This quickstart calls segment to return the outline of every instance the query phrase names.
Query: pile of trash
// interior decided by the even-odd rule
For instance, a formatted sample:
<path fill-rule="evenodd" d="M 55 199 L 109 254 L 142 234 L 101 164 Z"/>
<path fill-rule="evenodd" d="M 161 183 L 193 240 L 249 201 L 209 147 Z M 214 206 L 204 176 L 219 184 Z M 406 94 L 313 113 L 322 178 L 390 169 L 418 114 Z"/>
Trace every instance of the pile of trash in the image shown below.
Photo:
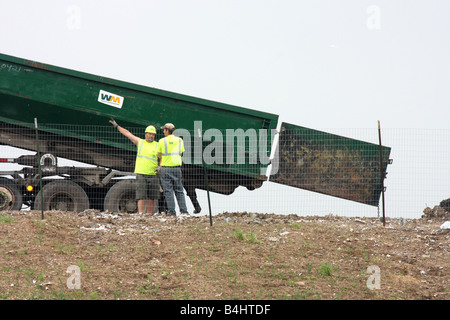
<path fill-rule="evenodd" d="M 441 200 L 440 207 L 441 207 L 447 211 L 450 212 L 450 198 L 442 201 Z"/>
<path fill-rule="evenodd" d="M 423 210 L 424 216 L 423 214 L 422 218 L 430 220 L 450 220 L 450 198 L 445 200 L 441 201 L 439 206 L 434 206 L 433 210 L 429 207 L 427 207 Z"/>
<path fill-rule="evenodd" d="M 424 210 L 424 215 L 421 217 L 428 220 L 438 220 L 445 221 L 440 227 L 438 231 L 439 232 L 444 230 L 449 232 L 450 228 L 450 198 L 445 200 L 441 201 L 439 206 L 434 206 L 433 210 L 427 206 Z"/>

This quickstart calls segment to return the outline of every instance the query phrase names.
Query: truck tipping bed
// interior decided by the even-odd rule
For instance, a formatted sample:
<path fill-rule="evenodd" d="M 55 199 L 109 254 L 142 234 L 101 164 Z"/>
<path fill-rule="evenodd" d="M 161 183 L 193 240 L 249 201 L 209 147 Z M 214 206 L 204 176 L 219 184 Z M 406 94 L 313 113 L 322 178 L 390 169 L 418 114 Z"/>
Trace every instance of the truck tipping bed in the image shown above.
<path fill-rule="evenodd" d="M 204 189 L 223 194 L 231 194 L 240 185 L 252 190 L 269 181 L 362 203 L 377 206 L 383 189 L 383 181 L 389 160 L 390 148 L 326 133 L 283 122 L 274 159 L 269 159 L 273 148 L 272 141 L 277 128 L 278 115 L 198 98 L 63 68 L 11 56 L 0 54 L 0 144 L 37 151 L 33 122 L 38 119 L 40 151 L 64 158 L 124 172 L 133 172 L 136 152 L 135 146 L 107 123 L 112 117 L 122 126 L 141 138 L 145 127 L 152 124 L 158 129 L 156 140 L 163 137 L 160 127 L 169 122 L 174 123 L 185 142 L 186 151 L 183 157 L 183 174 L 185 190 L 197 209 L 195 188 Z M 204 185 L 203 166 L 207 168 L 209 186 Z M 205 160 L 205 150 L 214 161 Z M 273 164 L 270 174 L 266 175 L 269 164 Z M 209 132 L 208 139 L 203 138 Z"/>
<path fill-rule="evenodd" d="M 157 89 L 76 71 L 28 60 L 0 54 L 0 103 L 2 110 L 0 118 L 4 128 L 0 143 L 7 144 L 31 150 L 36 150 L 32 143 L 13 144 L 18 139 L 11 139 L 13 127 L 31 128 L 34 122 L 34 117 L 38 119 L 42 139 L 51 138 L 53 142 L 57 136 L 62 143 L 42 144 L 43 151 L 52 152 L 57 156 L 115 169 L 133 171 L 135 148 L 107 123 L 112 117 L 123 127 L 142 137 L 144 128 L 151 124 L 158 129 L 166 123 L 170 122 L 190 133 L 193 138 L 185 142 L 188 150 L 194 150 L 196 132 L 199 122 L 203 132 L 209 129 L 219 129 L 225 137 L 225 129 L 264 129 L 271 130 L 276 128 L 278 119 L 276 115 Z M 246 163 L 226 165 L 216 163 L 208 165 L 208 169 L 258 180 L 265 179 L 261 174 L 267 166 L 267 162 L 248 166 L 249 150 L 245 150 Z M 267 157 L 270 153 L 271 141 L 267 141 Z M 24 129 L 24 134 L 32 136 L 32 132 Z M 158 130 L 157 139 L 162 137 L 162 131 Z M 191 164 L 201 165 L 192 159 Z"/>

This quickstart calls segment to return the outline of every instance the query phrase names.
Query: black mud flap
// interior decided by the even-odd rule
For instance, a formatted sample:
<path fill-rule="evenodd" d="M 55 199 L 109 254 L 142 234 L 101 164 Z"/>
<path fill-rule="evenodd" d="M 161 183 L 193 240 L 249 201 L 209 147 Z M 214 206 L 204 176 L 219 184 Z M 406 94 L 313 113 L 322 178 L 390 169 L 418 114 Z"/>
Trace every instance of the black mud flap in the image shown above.
<path fill-rule="evenodd" d="M 302 127 L 282 122 L 278 145 L 272 165 L 269 181 L 303 189 L 374 206 L 378 206 L 388 163 L 391 148 L 382 146 L 381 150 L 383 174 L 381 174 L 380 161 L 380 149 L 379 145 Z"/>

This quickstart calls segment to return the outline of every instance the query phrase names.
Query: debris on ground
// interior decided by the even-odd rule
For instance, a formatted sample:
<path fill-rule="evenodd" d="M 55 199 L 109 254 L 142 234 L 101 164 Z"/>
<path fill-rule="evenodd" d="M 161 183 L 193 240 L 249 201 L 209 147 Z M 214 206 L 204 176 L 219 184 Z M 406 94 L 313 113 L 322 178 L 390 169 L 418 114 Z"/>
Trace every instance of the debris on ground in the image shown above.
<path fill-rule="evenodd" d="M 41 211 L 13 211 L 0 213 L 0 299 L 96 299 L 101 300 L 124 299 L 221 299 L 258 299 L 330 299 L 334 300 L 371 299 L 450 300 L 450 261 L 449 257 L 450 231 L 436 232 L 443 224 L 442 211 L 431 209 L 422 219 L 386 218 L 386 226 L 377 218 L 358 217 L 281 215 L 246 212 L 226 212 L 212 216 L 213 226 L 208 215 L 194 215 L 183 218 L 164 215 L 136 214 L 122 214 L 89 210 L 78 213 L 58 211 L 47 211 L 41 220 Z M 66 270 L 73 265 L 78 266 L 81 273 L 81 290 L 71 290 L 65 285 L 69 275 Z M 379 267 L 381 279 L 380 289 L 368 289 L 369 267 Z"/>

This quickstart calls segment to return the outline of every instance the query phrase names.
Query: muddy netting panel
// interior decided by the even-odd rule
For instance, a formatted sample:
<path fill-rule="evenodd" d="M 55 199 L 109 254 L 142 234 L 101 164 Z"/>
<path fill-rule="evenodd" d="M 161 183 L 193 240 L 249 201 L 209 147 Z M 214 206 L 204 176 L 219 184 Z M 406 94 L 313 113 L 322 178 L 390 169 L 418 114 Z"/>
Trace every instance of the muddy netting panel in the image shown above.
<path fill-rule="evenodd" d="M 382 175 L 380 167 L 380 149 L 379 145 L 294 125 L 282 122 L 279 139 L 278 149 L 274 158 L 269 181 L 349 200 L 378 207 L 382 186 Z M 383 172 L 385 173 L 389 162 L 390 148 L 382 146 L 382 158 Z"/>

